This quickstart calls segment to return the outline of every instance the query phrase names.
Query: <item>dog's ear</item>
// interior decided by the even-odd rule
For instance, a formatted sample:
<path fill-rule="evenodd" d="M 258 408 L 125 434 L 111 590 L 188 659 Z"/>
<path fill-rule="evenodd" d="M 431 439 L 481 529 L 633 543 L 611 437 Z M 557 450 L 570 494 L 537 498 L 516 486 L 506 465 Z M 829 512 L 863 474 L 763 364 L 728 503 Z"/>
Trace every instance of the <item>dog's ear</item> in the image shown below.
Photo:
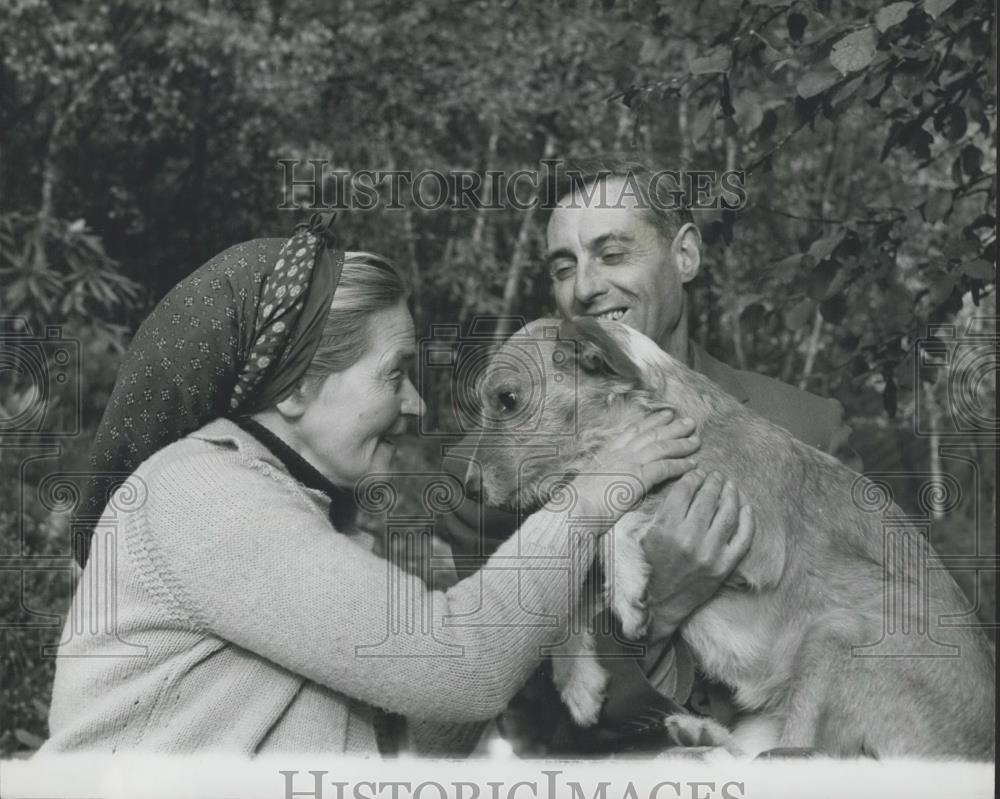
<path fill-rule="evenodd" d="M 644 387 L 645 381 L 640 368 L 632 360 L 608 331 L 595 319 L 587 317 L 575 317 L 561 322 L 559 334 L 561 338 L 572 339 L 577 342 L 578 363 L 583 372 L 592 375 L 620 379 L 634 388 Z"/>

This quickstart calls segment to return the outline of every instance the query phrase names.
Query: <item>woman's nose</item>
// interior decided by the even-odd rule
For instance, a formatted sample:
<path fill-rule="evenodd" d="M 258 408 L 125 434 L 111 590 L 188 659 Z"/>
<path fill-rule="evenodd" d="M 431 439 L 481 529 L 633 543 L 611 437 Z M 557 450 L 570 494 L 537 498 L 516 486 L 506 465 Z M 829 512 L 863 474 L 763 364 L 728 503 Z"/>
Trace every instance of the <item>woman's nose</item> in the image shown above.
<path fill-rule="evenodd" d="M 407 378 L 401 410 L 402 413 L 408 415 L 423 416 L 426 411 L 426 406 L 418 391 L 409 378 Z"/>

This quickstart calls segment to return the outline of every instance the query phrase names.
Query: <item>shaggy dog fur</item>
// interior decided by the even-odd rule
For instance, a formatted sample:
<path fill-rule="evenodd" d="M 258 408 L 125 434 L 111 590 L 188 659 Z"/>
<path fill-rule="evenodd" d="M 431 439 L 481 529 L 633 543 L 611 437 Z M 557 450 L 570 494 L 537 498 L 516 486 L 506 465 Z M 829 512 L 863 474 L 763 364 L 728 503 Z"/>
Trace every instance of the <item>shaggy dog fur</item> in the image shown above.
<path fill-rule="evenodd" d="M 581 319 L 570 321 L 543 319 L 526 326 L 502 346 L 479 388 L 488 432 L 497 435 L 504 446 L 484 446 L 480 452 L 483 497 L 488 504 L 534 508 L 549 500 L 560 476 L 586 471 L 594 453 L 650 411 L 667 406 L 696 420 L 702 443 L 697 459 L 702 470 L 719 472 L 733 480 L 755 511 L 756 531 L 752 546 L 732 581 L 688 619 L 679 631 L 708 675 L 731 686 L 737 703 L 759 729 L 773 729 L 778 746 L 813 747 L 833 756 L 992 758 L 994 751 L 994 661 L 984 636 L 975 628 L 945 622 L 966 612 L 965 598 L 933 552 L 912 529 L 906 532 L 920 558 L 887 558 L 883 518 L 858 500 L 878 489 L 832 457 L 802 443 L 737 402 L 708 379 L 671 358 L 646 337 L 620 323 Z M 605 599 L 619 616 L 626 635 L 639 639 L 648 621 L 642 601 L 649 570 L 640 543 L 656 513 L 656 493 L 604 535 Z M 593 655 L 593 640 L 585 631 L 571 635 L 553 662 L 556 684 L 578 724 L 592 724 L 599 714 L 607 677 Z M 676 715 L 662 722 L 676 741 L 741 747 L 712 721 Z M 899 602 L 887 612 L 887 586 L 904 589 L 919 601 Z M 592 607 L 577 611 L 592 619 Z M 888 513 L 904 515 L 893 505 Z"/>

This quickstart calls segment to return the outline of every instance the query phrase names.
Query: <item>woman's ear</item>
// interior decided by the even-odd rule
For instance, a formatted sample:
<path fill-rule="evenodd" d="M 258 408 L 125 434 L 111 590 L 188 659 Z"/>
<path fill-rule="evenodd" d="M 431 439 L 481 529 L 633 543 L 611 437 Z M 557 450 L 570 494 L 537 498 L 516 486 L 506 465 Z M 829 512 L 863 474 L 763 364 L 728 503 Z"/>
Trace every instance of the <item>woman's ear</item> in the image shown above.
<path fill-rule="evenodd" d="M 700 268 L 700 250 L 702 242 L 700 231 L 694 223 L 685 223 L 677 233 L 671 245 L 671 256 L 682 283 L 687 283 L 696 277 Z"/>
<path fill-rule="evenodd" d="M 284 420 L 291 421 L 296 420 L 304 414 L 312 398 L 308 389 L 300 383 L 289 395 L 278 402 L 274 407 Z"/>

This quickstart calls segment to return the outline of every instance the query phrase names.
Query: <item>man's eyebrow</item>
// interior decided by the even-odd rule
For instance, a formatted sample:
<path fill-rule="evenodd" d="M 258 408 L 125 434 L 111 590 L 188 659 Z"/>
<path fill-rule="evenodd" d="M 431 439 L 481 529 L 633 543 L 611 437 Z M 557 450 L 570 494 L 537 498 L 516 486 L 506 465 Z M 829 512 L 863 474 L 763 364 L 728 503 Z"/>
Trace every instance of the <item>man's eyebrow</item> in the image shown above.
<path fill-rule="evenodd" d="M 634 238 L 630 234 L 620 231 L 611 231 L 596 238 L 587 243 L 588 249 L 593 250 L 599 249 L 606 244 L 612 242 L 617 242 L 623 244 L 630 244 L 634 242 Z"/>
<path fill-rule="evenodd" d="M 546 263 L 550 266 L 557 260 L 564 258 L 568 258 L 575 261 L 575 254 L 568 248 L 562 247 L 548 252 L 545 257 Z"/>

